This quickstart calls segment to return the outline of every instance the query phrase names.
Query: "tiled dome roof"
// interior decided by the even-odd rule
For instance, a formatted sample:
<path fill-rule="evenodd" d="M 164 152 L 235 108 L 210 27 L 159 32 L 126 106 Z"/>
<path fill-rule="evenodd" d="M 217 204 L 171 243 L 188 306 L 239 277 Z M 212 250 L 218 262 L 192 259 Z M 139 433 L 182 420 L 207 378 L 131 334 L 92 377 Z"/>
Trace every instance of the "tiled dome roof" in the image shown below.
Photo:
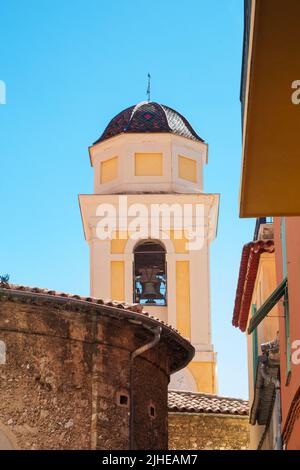
<path fill-rule="evenodd" d="M 196 141 L 204 142 L 203 140 L 193 129 L 187 120 L 180 114 L 178 112 L 167 106 L 152 102 L 143 102 L 133 106 L 132 106 L 124 110 L 112 119 L 99 139 L 94 144 L 98 143 L 123 133 L 171 133 Z"/>

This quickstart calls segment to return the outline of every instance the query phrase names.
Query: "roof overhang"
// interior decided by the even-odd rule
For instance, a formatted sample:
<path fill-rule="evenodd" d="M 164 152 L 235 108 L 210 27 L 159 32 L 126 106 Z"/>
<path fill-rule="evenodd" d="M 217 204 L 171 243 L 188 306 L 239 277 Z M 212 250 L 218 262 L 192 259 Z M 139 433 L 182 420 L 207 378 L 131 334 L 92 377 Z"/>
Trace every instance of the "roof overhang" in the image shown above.
<path fill-rule="evenodd" d="M 170 357 L 169 366 L 171 374 L 175 373 L 188 365 L 195 355 L 195 349 L 189 341 L 180 335 L 178 331 L 171 326 L 150 315 L 148 312 L 143 311 L 140 305 L 136 304 L 130 304 L 114 301 L 107 301 L 90 297 L 82 297 L 78 295 L 59 293 L 53 290 L 12 285 L 7 284 L 6 286 L 0 285 L 0 296 L 2 301 L 9 300 L 27 304 L 31 303 L 38 306 L 44 304 L 51 305 L 61 311 L 61 317 L 65 309 L 74 312 L 73 318 L 82 313 L 87 313 L 95 317 L 103 316 L 110 317 L 112 321 L 125 321 L 130 322 L 132 328 L 146 327 L 147 335 L 153 336 L 154 329 L 158 327 L 162 328 L 161 335 L 161 339 L 166 345 L 169 350 Z M 46 334 L 39 330 L 39 323 L 36 330 L 32 330 L 35 335 Z M 7 328 L 0 325 L 0 331 L 6 331 Z M 60 326 L 54 322 L 53 331 Z M 23 332 L 28 330 L 29 326 L 23 327 Z M 17 326 L 19 320 L 15 318 Z M 57 330 L 56 337 L 60 334 Z M 76 327 L 72 329 L 76 332 Z M 17 327 L 14 331 L 18 331 Z"/>
<path fill-rule="evenodd" d="M 243 153 L 240 195 L 240 217 L 300 215 L 299 179 L 300 175 L 300 149 L 299 138 L 300 116 L 300 62 L 299 58 L 300 30 L 299 24 L 300 10 L 300 0 L 284 0 L 245 0 L 245 26 L 242 83 L 241 88 L 243 115 Z M 298 97 L 299 104 L 293 103 L 292 94 Z M 299 81 L 298 85 L 294 82 Z"/>
<path fill-rule="evenodd" d="M 251 242 L 243 246 L 238 280 L 232 322 L 233 326 L 238 327 L 243 332 L 246 330 L 253 293 L 257 275 L 261 255 L 264 253 L 274 253 L 274 244 L 273 240 L 264 241 L 260 240 L 259 241 Z"/>

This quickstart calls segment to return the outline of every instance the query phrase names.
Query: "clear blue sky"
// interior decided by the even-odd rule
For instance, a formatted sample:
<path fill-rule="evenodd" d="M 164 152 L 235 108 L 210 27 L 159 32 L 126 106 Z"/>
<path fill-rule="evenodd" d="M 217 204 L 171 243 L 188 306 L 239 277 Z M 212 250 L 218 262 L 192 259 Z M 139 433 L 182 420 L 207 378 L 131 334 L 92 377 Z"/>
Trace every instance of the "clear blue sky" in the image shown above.
<path fill-rule="evenodd" d="M 7 104 L 0 106 L 1 206 L 0 273 L 9 273 L 12 282 L 82 294 L 89 294 L 89 264 L 88 247 L 84 240 L 77 198 L 78 193 L 91 193 L 93 189 L 88 147 L 100 134 L 110 119 L 121 110 L 146 98 L 147 72 L 152 72 L 152 100 L 171 106 L 186 116 L 196 130 L 209 144 L 209 163 L 205 170 L 205 191 L 221 193 L 221 203 L 218 236 L 211 249 L 211 284 L 213 339 L 218 358 L 219 393 L 227 396 L 248 397 L 245 335 L 230 326 L 242 245 L 253 238 L 254 221 L 238 219 L 238 197 L 241 160 L 241 127 L 239 95 L 243 21 L 243 0 L 151 0 L 114 0 L 110 2 L 98 0 L 29 0 L 25 2 L 10 0 L 1 4 L 0 55 L 0 79 L 7 83 Z"/>

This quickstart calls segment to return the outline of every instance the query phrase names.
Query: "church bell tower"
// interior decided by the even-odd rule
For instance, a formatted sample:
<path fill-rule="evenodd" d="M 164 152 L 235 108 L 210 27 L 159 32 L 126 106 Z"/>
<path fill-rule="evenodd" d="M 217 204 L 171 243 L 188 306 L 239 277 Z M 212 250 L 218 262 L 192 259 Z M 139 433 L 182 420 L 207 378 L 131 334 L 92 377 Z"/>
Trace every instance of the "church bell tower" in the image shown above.
<path fill-rule="evenodd" d="M 215 238 L 218 218 L 219 194 L 204 194 L 203 183 L 203 168 L 207 161 L 207 144 L 201 139 L 182 115 L 167 106 L 152 102 L 144 102 L 126 109 L 113 118 L 99 139 L 89 148 L 91 164 L 94 171 L 94 194 L 79 196 L 80 206 L 85 236 L 90 248 L 90 294 L 94 297 L 132 303 L 140 303 L 148 313 L 171 325 L 192 343 L 196 351 L 194 359 L 184 370 L 174 374 L 171 379 L 170 387 L 174 389 L 217 393 L 216 357 L 211 340 L 209 263 L 210 242 Z"/>

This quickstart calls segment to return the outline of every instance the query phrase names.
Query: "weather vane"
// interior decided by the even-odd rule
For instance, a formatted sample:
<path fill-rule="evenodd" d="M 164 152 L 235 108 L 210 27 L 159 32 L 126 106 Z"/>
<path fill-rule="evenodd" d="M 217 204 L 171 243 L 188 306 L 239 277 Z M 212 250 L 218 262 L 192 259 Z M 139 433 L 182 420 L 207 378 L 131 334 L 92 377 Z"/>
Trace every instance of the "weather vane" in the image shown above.
<path fill-rule="evenodd" d="M 147 92 L 148 98 L 148 102 L 150 102 L 151 92 L 151 76 L 149 72 L 148 75 L 148 83 Z"/>

